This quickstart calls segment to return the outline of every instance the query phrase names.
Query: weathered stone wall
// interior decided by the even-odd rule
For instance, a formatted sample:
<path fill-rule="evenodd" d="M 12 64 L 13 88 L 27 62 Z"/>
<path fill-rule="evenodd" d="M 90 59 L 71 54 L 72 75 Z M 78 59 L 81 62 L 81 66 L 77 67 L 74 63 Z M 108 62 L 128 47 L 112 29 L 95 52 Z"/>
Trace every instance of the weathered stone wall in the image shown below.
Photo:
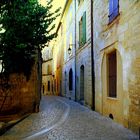
<path fill-rule="evenodd" d="M 135 79 L 133 82 L 130 79 L 129 82 L 129 89 L 128 89 L 130 101 L 129 110 L 129 118 L 128 127 L 132 129 L 133 131 L 138 132 L 138 127 L 140 130 L 140 53 L 138 57 L 138 58 L 135 59 L 132 65 L 132 73 Z"/>
<path fill-rule="evenodd" d="M 109 0 L 102 1 L 94 0 L 94 12 L 93 10 L 94 18 L 94 38 L 95 72 L 95 78 L 96 106 L 96 110 L 106 116 L 109 116 L 110 112 L 114 116 L 114 120 L 120 123 L 136 132 L 138 132 L 140 125 L 140 79 L 140 38 L 140 12 L 139 14 L 140 8 L 140 1 L 136 0 L 131 1 L 127 1 L 119 0 L 119 14 L 117 18 L 113 22 L 109 24 L 109 17 L 108 19 L 109 11 Z M 117 54 L 117 98 L 114 99 L 107 96 L 107 82 L 106 78 L 107 74 L 107 63 L 106 59 L 108 52 L 110 52 L 116 48 Z"/>
<path fill-rule="evenodd" d="M 77 86 L 76 84 L 77 90 L 77 100 L 80 101 L 80 97 L 82 93 L 83 92 L 84 92 L 84 104 L 90 108 L 91 108 L 93 103 L 92 98 L 92 83 L 91 66 L 91 1 L 89 0 L 83 1 L 82 0 L 79 6 L 77 4 L 77 8 L 76 15 L 77 15 L 76 20 L 77 20 L 76 27 L 76 42 L 80 42 L 79 41 L 79 22 L 81 18 L 82 17 L 84 12 L 86 12 L 86 44 L 85 42 L 84 46 L 80 47 L 78 43 L 75 45 L 77 45 L 76 56 L 76 74 Z M 81 69 L 79 68 L 83 65 L 84 67 L 84 81 L 80 80 L 82 79 L 82 77 L 80 73 Z M 81 90 L 80 87 L 80 82 L 84 82 L 84 91 Z"/>
<path fill-rule="evenodd" d="M 40 93 L 38 93 L 39 88 L 38 81 L 37 77 L 38 78 L 37 68 L 35 65 L 34 67 L 31 74 L 29 81 L 27 81 L 25 76 L 22 74 L 14 74 L 10 75 L 8 82 L 8 83 L 10 86 L 9 88 L 5 87 L 6 88 L 2 87 L 0 89 L 0 108 L 3 104 L 2 110 L 1 108 L 1 115 L 8 114 L 6 115 L 18 113 L 23 113 L 33 112 L 37 111 L 40 101 Z M 2 78 L 0 78 L 0 82 L 4 84 L 5 82 L 6 81 L 2 81 Z M 5 100 L 4 105 L 3 102 L 4 100 Z"/>

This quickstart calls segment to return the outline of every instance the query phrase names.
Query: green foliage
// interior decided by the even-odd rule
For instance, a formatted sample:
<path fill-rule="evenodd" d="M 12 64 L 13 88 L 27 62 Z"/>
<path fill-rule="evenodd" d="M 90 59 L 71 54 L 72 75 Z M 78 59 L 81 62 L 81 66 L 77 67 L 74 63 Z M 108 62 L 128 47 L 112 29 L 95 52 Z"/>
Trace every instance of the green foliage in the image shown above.
<path fill-rule="evenodd" d="M 59 9 L 53 12 L 51 12 L 52 4 L 52 0 L 48 1 L 46 7 L 44 7 L 39 4 L 37 0 L 2 0 L 0 3 L 0 59 L 1 61 L 2 59 L 3 69 L 6 74 L 15 73 L 23 73 L 27 76 L 29 76 L 33 65 L 35 61 L 35 57 L 37 56 L 37 52 L 41 50 L 45 45 L 48 42 L 56 36 L 55 33 L 51 33 L 52 29 L 56 26 L 52 24 L 59 14 Z"/>

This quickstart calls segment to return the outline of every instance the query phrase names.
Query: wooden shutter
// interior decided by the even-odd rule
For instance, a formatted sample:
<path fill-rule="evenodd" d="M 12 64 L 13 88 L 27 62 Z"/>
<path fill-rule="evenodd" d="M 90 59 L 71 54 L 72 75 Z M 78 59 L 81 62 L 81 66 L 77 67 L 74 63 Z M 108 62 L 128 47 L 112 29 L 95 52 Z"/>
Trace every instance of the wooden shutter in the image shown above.
<path fill-rule="evenodd" d="M 86 42 L 86 12 L 85 11 L 83 15 L 82 19 L 83 17 L 82 26 L 82 43 L 85 44 Z"/>
<path fill-rule="evenodd" d="M 116 55 L 116 51 L 113 52 L 108 55 L 108 78 L 109 84 L 108 82 L 109 86 L 109 97 L 116 97 L 116 93 L 117 79 L 117 62 Z"/>
<path fill-rule="evenodd" d="M 109 0 L 109 22 L 111 22 L 113 18 L 113 0 Z"/>
<path fill-rule="evenodd" d="M 119 11 L 119 0 L 114 0 L 113 3 L 114 1 L 113 6 L 113 16 L 116 17 L 118 15 Z"/>
<path fill-rule="evenodd" d="M 81 20 L 79 22 L 79 44 L 81 47 L 82 37 L 82 17 Z"/>
<path fill-rule="evenodd" d="M 119 0 L 109 0 L 109 22 L 113 21 L 113 20 L 119 13 Z"/>

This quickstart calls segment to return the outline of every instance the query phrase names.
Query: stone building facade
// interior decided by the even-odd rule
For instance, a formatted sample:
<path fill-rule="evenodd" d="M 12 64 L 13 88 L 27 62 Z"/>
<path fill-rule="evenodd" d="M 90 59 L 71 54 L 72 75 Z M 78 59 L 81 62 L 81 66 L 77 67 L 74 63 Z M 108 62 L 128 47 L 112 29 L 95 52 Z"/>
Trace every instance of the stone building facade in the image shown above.
<path fill-rule="evenodd" d="M 99 0 L 95 0 L 93 1 L 94 33 L 94 49 L 95 71 L 95 92 L 96 94 L 95 99 L 96 103 L 95 107 L 97 112 L 99 112 L 104 115 L 109 117 L 118 122 L 138 133 L 140 126 L 140 46 L 140 12 L 139 14 L 140 8 L 140 1 L 136 0 L 131 1 L 115 0 L 107 0 L 103 1 Z"/>
<path fill-rule="evenodd" d="M 91 57 L 91 18 L 91 0 L 79 0 L 81 1 L 77 1 L 76 6 L 76 97 L 78 102 L 83 102 L 83 104 L 91 108 L 92 108 L 93 104 L 94 104 L 92 96 L 93 96 L 92 89 L 92 71 L 91 62 L 92 64 Z"/>
<path fill-rule="evenodd" d="M 53 47 L 53 67 L 54 81 L 55 85 L 54 89 L 55 91 L 55 95 L 60 95 L 61 97 L 62 93 L 61 90 L 62 92 L 62 65 L 64 52 L 63 54 L 63 48 L 64 42 L 62 38 L 62 32 L 63 28 L 61 22 L 60 22 L 57 29 L 57 38 L 54 40 L 54 44 L 52 45 Z"/>
<path fill-rule="evenodd" d="M 55 75 L 61 75 L 59 82 L 61 85 L 61 90 L 60 92 L 62 96 L 65 96 L 70 99 L 75 100 L 90 107 L 92 107 L 92 92 L 91 69 L 91 22 L 90 18 L 91 10 L 91 1 L 89 0 L 85 1 L 81 0 L 82 1 L 67 0 L 63 11 L 57 31 L 58 35 L 55 47 L 53 48 L 58 48 L 59 52 L 56 58 L 57 65 L 61 66 L 60 73 Z M 60 59 L 61 57 L 61 60 L 57 60 Z"/>
<path fill-rule="evenodd" d="M 43 49 L 42 54 L 43 61 L 42 66 L 42 94 L 45 95 L 54 95 L 55 93 L 54 87 L 54 83 L 53 68 L 53 60 L 52 47 L 47 47 Z"/>
<path fill-rule="evenodd" d="M 140 83 L 139 79 L 140 75 L 139 69 L 140 61 L 140 52 L 139 48 L 140 42 L 140 16 L 139 12 L 140 8 L 140 1 L 136 0 L 131 1 L 115 0 L 107 0 L 103 1 L 99 0 L 67 0 L 57 29 L 58 35 L 53 46 L 53 56 L 54 60 L 53 63 L 54 73 L 57 85 L 59 88 L 59 95 L 65 96 L 70 99 L 75 100 L 91 108 L 94 106 L 96 111 L 131 129 L 135 132 L 138 132 L 140 125 L 140 100 L 139 87 Z"/>

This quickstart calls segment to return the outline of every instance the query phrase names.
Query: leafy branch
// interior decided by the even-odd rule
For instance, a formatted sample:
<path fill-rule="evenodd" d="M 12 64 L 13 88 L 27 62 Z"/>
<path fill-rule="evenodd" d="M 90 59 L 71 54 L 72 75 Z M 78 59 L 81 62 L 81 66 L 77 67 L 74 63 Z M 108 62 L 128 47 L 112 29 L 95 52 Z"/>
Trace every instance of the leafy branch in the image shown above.
<path fill-rule="evenodd" d="M 4 73 L 8 75 L 12 73 L 23 73 L 28 77 L 30 76 L 31 70 L 34 63 L 37 55 L 37 51 L 41 51 L 45 45 L 47 43 L 55 37 L 56 37 L 56 33 L 51 33 L 55 26 L 54 22 L 56 18 L 60 15 L 59 12 L 60 8 L 57 9 L 53 12 L 51 12 L 52 4 L 52 0 L 48 1 L 46 6 L 45 7 L 39 4 L 37 0 L 1 0 L 0 5 L 0 60 L 2 60 L 2 65 Z"/>

